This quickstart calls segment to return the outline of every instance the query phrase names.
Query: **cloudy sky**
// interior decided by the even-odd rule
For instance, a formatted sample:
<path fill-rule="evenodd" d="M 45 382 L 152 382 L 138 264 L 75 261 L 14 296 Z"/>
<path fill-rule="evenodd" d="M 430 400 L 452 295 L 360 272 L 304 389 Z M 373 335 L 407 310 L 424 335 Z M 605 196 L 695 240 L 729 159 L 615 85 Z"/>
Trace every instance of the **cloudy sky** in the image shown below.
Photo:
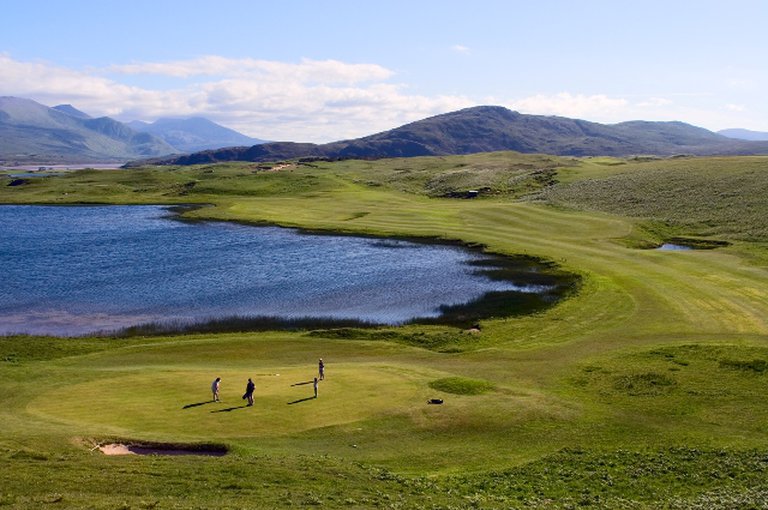
<path fill-rule="evenodd" d="M 120 120 L 155 120 L 160 117 L 202 116 L 251 136 L 272 140 L 324 142 L 370 134 L 433 115 L 476 105 L 501 105 L 524 113 L 568 116 L 606 123 L 630 120 L 679 120 L 714 130 L 736 127 L 768 131 L 768 0 L 646 0 L 642 2 L 589 0 L 472 0 L 384 0 L 377 2 L 334 0 L 128 0 L 0 0 L 0 95 L 30 98 L 50 106 L 68 103 L 94 116 L 108 115 Z"/>

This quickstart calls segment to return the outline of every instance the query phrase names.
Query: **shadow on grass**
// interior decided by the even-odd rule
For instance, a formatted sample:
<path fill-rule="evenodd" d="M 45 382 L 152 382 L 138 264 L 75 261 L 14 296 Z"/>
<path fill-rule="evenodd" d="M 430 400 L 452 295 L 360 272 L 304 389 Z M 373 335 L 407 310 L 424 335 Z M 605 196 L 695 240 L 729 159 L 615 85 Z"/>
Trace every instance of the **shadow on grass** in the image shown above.
<path fill-rule="evenodd" d="M 315 400 L 315 397 L 308 397 L 300 399 L 290 402 L 286 403 L 289 405 L 292 405 L 307 401 Z"/>
<path fill-rule="evenodd" d="M 211 413 L 215 413 L 230 412 L 235 410 L 244 409 L 250 406 L 246 405 L 248 404 L 243 404 L 245 405 L 230 407 L 228 408 L 211 411 Z"/>
<path fill-rule="evenodd" d="M 298 382 L 291 385 L 291 387 L 303 385 L 312 384 L 314 381 L 311 380 L 309 381 Z"/>
<path fill-rule="evenodd" d="M 187 409 L 201 406 L 216 402 L 213 400 L 208 400 L 210 401 L 205 401 L 196 403 L 188 404 L 183 406 L 182 409 Z"/>

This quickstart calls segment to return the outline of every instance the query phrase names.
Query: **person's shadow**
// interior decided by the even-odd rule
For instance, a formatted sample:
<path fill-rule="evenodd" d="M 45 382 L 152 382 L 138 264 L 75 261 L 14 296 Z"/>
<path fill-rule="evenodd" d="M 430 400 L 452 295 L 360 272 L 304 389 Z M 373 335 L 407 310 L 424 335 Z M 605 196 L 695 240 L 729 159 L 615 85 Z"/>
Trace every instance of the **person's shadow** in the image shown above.
<path fill-rule="evenodd" d="M 210 401 L 205 401 L 196 403 L 188 404 L 183 406 L 182 409 L 187 409 L 205 405 L 210 403 L 214 403 L 216 401 L 212 400 L 208 400 Z"/>
<path fill-rule="evenodd" d="M 291 385 L 292 387 L 304 385 L 311 384 L 313 383 L 313 380 L 308 380 L 310 381 L 304 381 L 295 383 Z"/>
<path fill-rule="evenodd" d="M 212 411 L 210 412 L 213 413 L 230 412 L 235 410 L 244 409 L 248 407 L 250 407 L 246 404 L 244 405 L 231 407 Z"/>
<path fill-rule="evenodd" d="M 286 403 L 289 405 L 297 404 L 303 402 L 313 400 L 315 400 L 315 397 L 308 397 L 300 399 L 290 402 Z"/>

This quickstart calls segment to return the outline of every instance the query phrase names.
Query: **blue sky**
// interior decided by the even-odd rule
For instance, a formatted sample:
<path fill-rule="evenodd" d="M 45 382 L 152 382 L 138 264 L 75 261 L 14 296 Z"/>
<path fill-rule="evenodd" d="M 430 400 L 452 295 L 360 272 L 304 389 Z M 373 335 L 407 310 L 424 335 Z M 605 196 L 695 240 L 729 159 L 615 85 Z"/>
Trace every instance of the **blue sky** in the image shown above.
<path fill-rule="evenodd" d="M 736 127 L 768 131 L 768 29 L 768 0 L 694 1 L 472 1 L 309 1 L 91 0 L 0 0 L 3 27 L 0 31 L 0 94 L 31 98 L 49 106 L 67 102 L 92 115 L 109 115 L 118 119 L 152 121 L 160 117 L 203 116 L 249 135 L 266 139 L 322 142 L 366 135 L 440 113 L 482 104 L 502 105 L 525 113 L 569 116 L 608 124 L 628 120 L 679 120 L 714 130 Z"/>

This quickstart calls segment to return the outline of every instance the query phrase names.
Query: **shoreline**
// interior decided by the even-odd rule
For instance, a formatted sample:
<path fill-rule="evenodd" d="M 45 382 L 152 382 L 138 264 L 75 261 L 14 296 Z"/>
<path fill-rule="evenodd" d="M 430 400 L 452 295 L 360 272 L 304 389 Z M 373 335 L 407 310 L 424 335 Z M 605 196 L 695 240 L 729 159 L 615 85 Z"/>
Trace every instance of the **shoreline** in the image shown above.
<path fill-rule="evenodd" d="M 408 242 L 424 245 L 457 247 L 478 254 L 481 258 L 471 263 L 475 268 L 474 272 L 496 281 L 505 281 L 517 285 L 522 289 L 537 288 L 533 291 L 518 290 L 488 291 L 478 298 L 454 305 L 438 304 L 436 316 L 418 316 L 397 323 L 373 322 L 353 317 L 315 316 L 286 317 L 263 315 L 236 315 L 204 318 L 198 321 L 160 320 L 70 335 L 35 334 L 22 331 L 4 334 L 0 336 L 48 336 L 65 338 L 116 337 L 271 331 L 278 330 L 306 331 L 324 329 L 355 328 L 359 329 L 396 328 L 409 325 L 448 326 L 463 329 L 475 327 L 479 321 L 495 318 L 506 318 L 540 312 L 577 293 L 583 279 L 580 275 L 563 270 L 553 261 L 522 254 L 513 255 L 490 252 L 485 245 L 438 237 L 412 236 L 384 236 L 367 233 L 313 229 L 255 221 L 200 218 L 185 218 L 185 212 L 216 205 L 211 203 L 161 204 L 131 204 L 97 203 L 41 204 L 0 204 L 0 206 L 29 206 L 82 207 L 147 206 L 161 208 L 169 212 L 168 219 L 189 222 L 235 223 L 250 227 L 264 227 L 286 229 L 302 235 L 353 237 L 378 240 L 382 242 Z"/>

